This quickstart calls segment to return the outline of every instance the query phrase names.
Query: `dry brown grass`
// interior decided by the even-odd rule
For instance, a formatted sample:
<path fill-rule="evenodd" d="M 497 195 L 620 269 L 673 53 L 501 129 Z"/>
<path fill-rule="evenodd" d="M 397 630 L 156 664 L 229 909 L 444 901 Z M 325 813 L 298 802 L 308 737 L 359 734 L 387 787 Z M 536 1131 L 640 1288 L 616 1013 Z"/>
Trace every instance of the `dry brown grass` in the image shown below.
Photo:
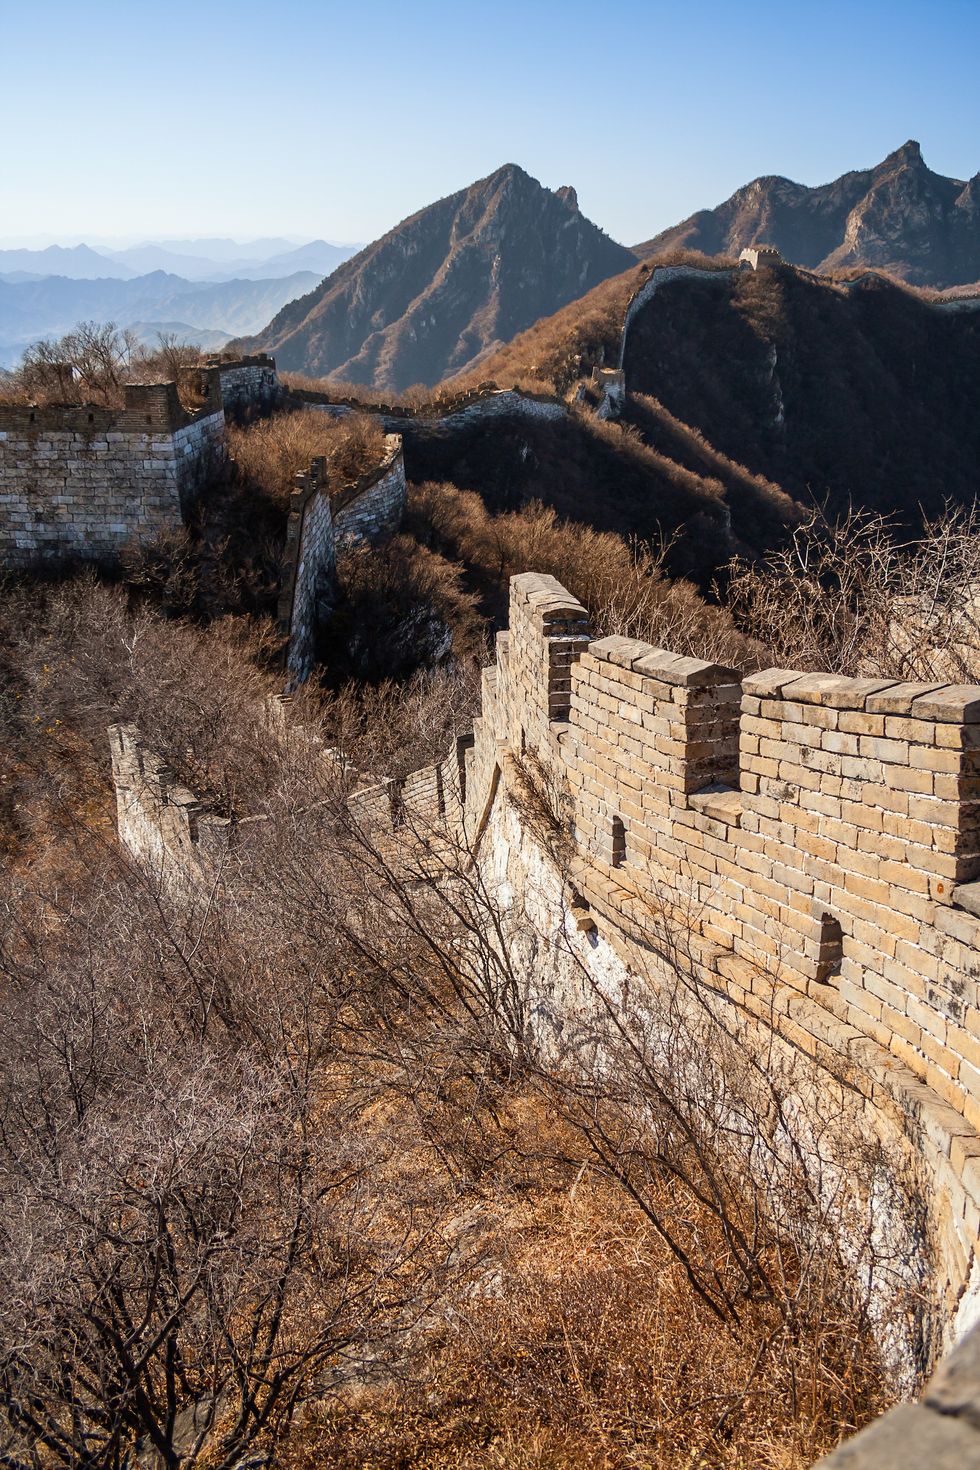
<path fill-rule="evenodd" d="M 336 418 L 313 410 L 301 410 L 276 415 L 244 427 L 228 427 L 229 450 L 242 476 L 254 487 L 272 499 L 281 502 L 288 501 L 296 474 L 308 471 L 312 460 L 323 455 L 327 462 L 327 482 L 331 496 L 338 495 L 381 461 L 384 451 L 384 432 L 377 418 L 365 413 Z"/>
<path fill-rule="evenodd" d="M 520 1140 L 521 1167 L 512 1163 L 483 1181 L 469 1227 L 476 1261 L 422 1332 L 395 1377 L 357 1378 L 327 1411 L 316 1412 L 285 1448 L 281 1462 L 291 1470 L 424 1467 L 428 1470 L 555 1470 L 561 1467 L 689 1470 L 694 1465 L 729 1470 L 803 1470 L 847 1433 L 886 1406 L 879 1365 L 867 1342 L 856 1341 L 845 1311 L 823 1302 L 821 1313 L 789 1330 L 771 1305 L 750 1305 L 738 1335 L 721 1326 L 695 1299 L 681 1269 L 660 1240 L 627 1210 L 613 1185 L 586 1171 L 561 1177 L 530 1161 L 537 1146 L 545 1158 L 555 1144 L 555 1125 L 540 1102 L 525 1096 L 510 1101 L 506 1123 Z M 681 1202 L 665 1181 L 660 1186 L 665 1208 L 683 1209 L 698 1217 L 705 1245 L 724 1269 L 724 1246 L 713 1223 L 690 1201 Z"/>
<path fill-rule="evenodd" d="M 766 661 L 763 645 L 738 631 L 727 609 L 708 603 L 691 583 L 665 575 L 665 548 L 629 543 L 613 533 L 597 532 L 587 525 L 561 520 L 550 507 L 532 503 L 519 511 L 491 514 L 478 494 L 449 485 L 428 483 L 412 491 L 408 519 L 417 536 L 468 566 L 479 584 L 493 591 L 495 611 L 502 622 L 509 579 L 520 572 L 535 571 L 553 575 L 590 610 L 597 637 L 614 633 L 637 638 L 688 655 L 716 659 L 748 670 Z"/>
<path fill-rule="evenodd" d="M 542 391 L 563 393 L 597 362 L 617 362 L 624 317 L 629 300 L 658 265 L 690 264 L 699 268 L 727 268 L 734 263 L 726 259 L 707 257 L 697 252 L 680 250 L 660 254 L 606 281 L 550 317 L 544 318 L 504 347 L 483 360 L 476 370 L 450 380 L 451 387 L 469 386 L 481 377 Z"/>

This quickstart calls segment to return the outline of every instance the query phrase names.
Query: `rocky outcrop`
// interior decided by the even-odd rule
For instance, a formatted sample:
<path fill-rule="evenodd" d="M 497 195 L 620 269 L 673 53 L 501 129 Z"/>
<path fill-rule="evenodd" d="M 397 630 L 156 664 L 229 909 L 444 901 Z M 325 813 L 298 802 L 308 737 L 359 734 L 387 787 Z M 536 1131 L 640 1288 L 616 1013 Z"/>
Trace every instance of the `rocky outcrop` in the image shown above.
<path fill-rule="evenodd" d="M 476 362 L 489 348 L 506 342 L 538 320 L 636 262 L 633 253 L 614 242 L 581 214 L 573 188 L 550 191 L 511 163 L 482 180 L 412 216 L 330 275 L 315 291 L 284 308 L 250 345 L 275 348 L 280 367 L 398 391 L 418 382 L 432 385 Z"/>
<path fill-rule="evenodd" d="M 936 174 L 925 165 L 918 142 L 910 140 L 873 169 L 851 172 L 826 185 L 811 188 L 777 176 L 760 177 L 739 190 L 717 208 L 701 211 L 636 248 L 638 254 L 649 255 L 680 247 L 737 256 L 742 249 L 762 240 L 775 246 L 787 261 L 818 270 L 838 270 L 862 265 L 886 269 L 913 284 L 944 287 L 980 280 L 980 174 L 965 182 Z"/>

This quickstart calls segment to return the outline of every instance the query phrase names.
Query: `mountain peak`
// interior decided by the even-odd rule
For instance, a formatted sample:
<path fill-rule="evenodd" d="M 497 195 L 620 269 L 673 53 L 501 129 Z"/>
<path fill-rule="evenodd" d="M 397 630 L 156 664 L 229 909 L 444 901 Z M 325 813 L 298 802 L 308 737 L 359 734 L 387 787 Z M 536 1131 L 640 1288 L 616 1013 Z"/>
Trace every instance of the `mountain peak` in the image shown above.
<path fill-rule="evenodd" d="M 737 191 L 716 208 L 703 210 L 635 249 L 641 257 L 681 248 L 735 257 L 758 238 L 772 242 L 787 262 L 813 270 L 834 271 L 855 268 L 879 268 L 914 284 L 944 288 L 980 280 L 980 214 L 968 184 L 931 171 L 923 160 L 919 141 L 910 138 L 876 166 L 852 171 L 826 184 L 812 187 L 773 177 L 760 177 Z"/>
<path fill-rule="evenodd" d="M 505 342 L 609 277 L 635 265 L 635 257 L 582 215 L 572 186 L 551 191 L 511 161 L 484 178 L 410 217 L 340 268 L 311 295 L 287 307 L 250 346 L 274 350 L 281 367 L 399 390 L 416 383 L 434 384 L 471 366 L 490 348 Z"/>
<path fill-rule="evenodd" d="M 899 148 L 887 156 L 881 167 L 888 165 L 910 165 L 923 164 L 922 154 L 920 144 L 915 139 L 910 139 Z"/>
<path fill-rule="evenodd" d="M 488 176 L 486 182 L 495 185 L 513 180 L 536 182 L 519 164 L 509 162 L 500 166 Z"/>

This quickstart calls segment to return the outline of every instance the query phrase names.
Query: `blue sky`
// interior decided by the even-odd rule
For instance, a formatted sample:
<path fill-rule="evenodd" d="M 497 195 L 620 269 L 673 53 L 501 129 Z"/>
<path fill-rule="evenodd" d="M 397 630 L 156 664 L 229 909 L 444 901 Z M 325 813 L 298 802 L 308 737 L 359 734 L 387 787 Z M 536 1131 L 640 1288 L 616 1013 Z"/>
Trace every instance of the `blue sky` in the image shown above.
<path fill-rule="evenodd" d="M 351 0 L 164 0 L 71 0 L 0 0 L 0 236 L 286 235 L 367 241 L 428 203 L 513 160 L 550 187 L 574 183 L 584 211 L 618 240 L 631 244 L 722 198 L 757 174 L 780 173 L 814 184 L 877 161 L 910 137 L 918 138 L 930 168 L 965 179 L 980 169 L 980 0 L 841 4 L 755 3 L 510 0 Z"/>

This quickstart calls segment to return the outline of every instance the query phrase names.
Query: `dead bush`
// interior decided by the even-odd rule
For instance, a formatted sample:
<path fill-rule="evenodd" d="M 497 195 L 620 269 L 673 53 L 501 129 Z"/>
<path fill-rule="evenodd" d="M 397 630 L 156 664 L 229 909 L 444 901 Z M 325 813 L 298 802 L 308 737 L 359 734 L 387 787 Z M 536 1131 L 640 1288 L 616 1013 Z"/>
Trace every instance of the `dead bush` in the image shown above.
<path fill-rule="evenodd" d="M 296 474 L 309 470 L 311 460 L 323 455 L 327 462 L 327 484 L 331 496 L 339 495 L 362 475 L 379 464 L 384 454 L 384 433 L 377 417 L 366 414 L 354 414 L 338 418 L 313 410 L 301 410 L 278 414 L 244 427 L 230 426 L 228 432 L 229 450 L 242 477 L 272 500 L 287 502 Z"/>
<path fill-rule="evenodd" d="M 43 339 L 30 346 L 4 389 L 8 400 L 38 403 L 93 403 L 109 408 L 122 408 L 126 383 L 177 382 L 182 400 L 190 408 L 200 407 L 201 401 L 191 369 L 200 366 L 205 359 L 196 345 L 184 342 L 171 333 L 159 333 L 156 348 L 145 347 L 132 331 L 118 329 L 114 323 L 83 322 L 58 339 Z"/>
<path fill-rule="evenodd" d="M 421 665 L 433 667 L 451 658 L 469 665 L 477 662 L 485 652 L 484 625 L 474 596 L 464 589 L 462 568 L 403 533 L 377 546 L 356 545 L 342 549 L 338 559 L 338 579 L 341 597 L 333 613 L 322 629 L 319 657 L 333 685 L 350 678 L 368 683 L 405 678 Z"/>
<path fill-rule="evenodd" d="M 596 636 L 612 634 L 634 637 L 680 653 L 717 660 L 744 669 L 757 667 L 764 654 L 759 643 L 739 632 L 726 609 L 708 603 L 691 583 L 669 577 L 665 571 L 666 547 L 627 542 L 613 533 L 597 532 L 587 525 L 561 520 L 552 508 L 534 502 L 518 511 L 492 514 L 478 494 L 431 482 L 412 489 L 408 523 L 417 535 L 473 570 L 480 583 L 495 592 L 495 612 L 501 623 L 506 622 L 506 596 L 510 577 L 524 571 L 551 573 L 591 611 Z"/>
<path fill-rule="evenodd" d="M 775 663 L 788 667 L 850 675 L 877 675 L 902 680 L 974 682 L 980 677 L 980 518 L 976 510 L 953 509 L 926 523 L 922 534 L 911 539 L 901 535 L 891 518 L 855 509 L 841 519 L 831 519 L 824 510 L 814 510 L 785 549 L 772 552 L 760 564 L 734 563 L 727 597 L 736 622 L 748 635 L 767 644 Z"/>

